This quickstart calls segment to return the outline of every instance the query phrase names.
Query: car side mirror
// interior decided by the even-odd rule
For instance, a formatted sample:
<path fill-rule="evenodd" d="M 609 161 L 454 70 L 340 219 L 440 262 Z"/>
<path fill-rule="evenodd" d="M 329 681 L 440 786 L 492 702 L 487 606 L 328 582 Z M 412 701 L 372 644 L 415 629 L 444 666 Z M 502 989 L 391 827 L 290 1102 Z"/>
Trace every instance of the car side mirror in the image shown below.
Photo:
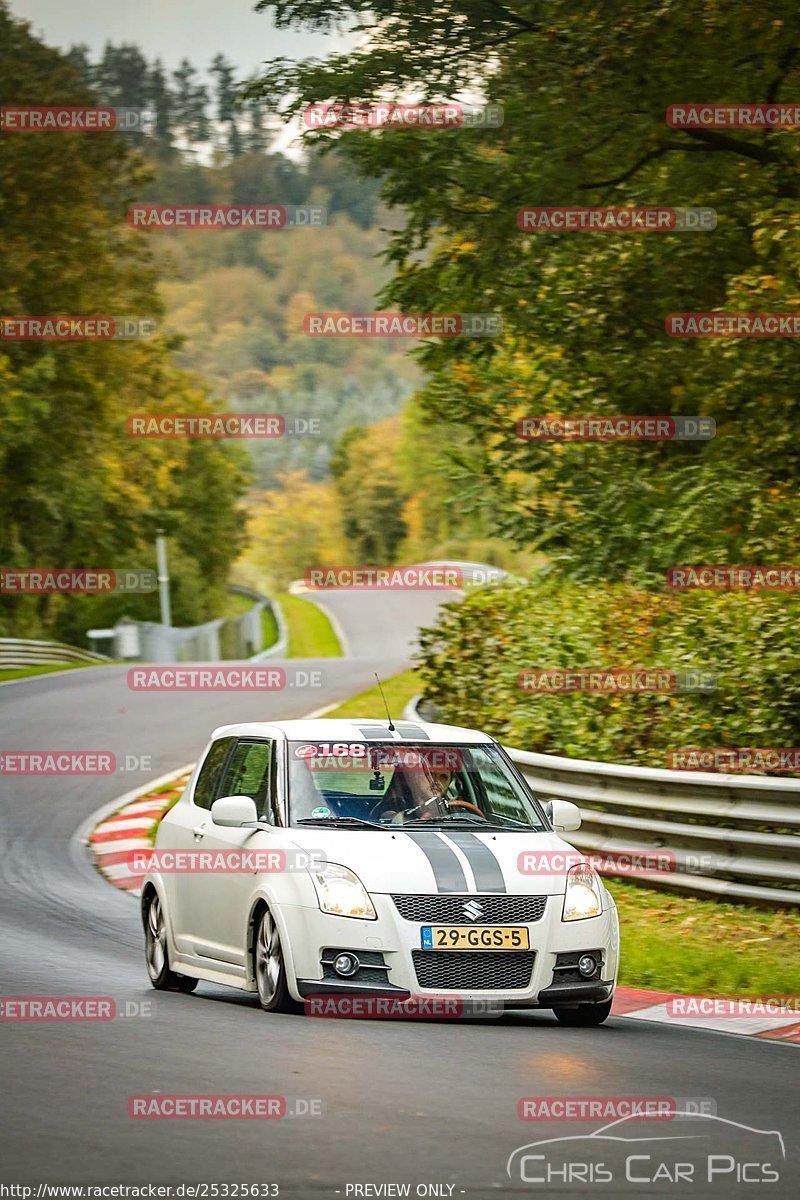
<path fill-rule="evenodd" d="M 229 796 L 217 799 L 211 806 L 211 819 L 213 824 L 231 828 L 254 827 L 258 826 L 258 816 L 255 803 L 251 797 L 245 796 Z"/>
<path fill-rule="evenodd" d="M 556 799 L 547 806 L 553 829 L 562 832 L 577 831 L 581 825 L 581 817 L 579 808 L 572 802 Z"/>

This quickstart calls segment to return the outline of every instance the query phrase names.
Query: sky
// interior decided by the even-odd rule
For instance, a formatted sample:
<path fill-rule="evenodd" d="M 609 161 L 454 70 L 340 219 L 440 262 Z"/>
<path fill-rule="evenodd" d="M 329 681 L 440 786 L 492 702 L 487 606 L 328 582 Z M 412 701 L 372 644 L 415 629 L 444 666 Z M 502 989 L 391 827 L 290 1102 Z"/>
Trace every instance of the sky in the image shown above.
<path fill-rule="evenodd" d="M 168 68 L 175 68 L 184 56 L 199 68 L 204 67 L 220 52 L 234 63 L 243 79 L 264 60 L 281 55 L 296 59 L 312 55 L 320 57 L 345 45 L 339 35 L 275 30 L 268 13 L 256 14 L 253 9 L 256 0 L 10 0 L 11 12 L 32 24 L 34 33 L 51 46 L 66 48 L 75 43 L 87 43 L 93 52 L 101 51 L 106 41 L 136 43 L 148 59 L 159 57 Z"/>

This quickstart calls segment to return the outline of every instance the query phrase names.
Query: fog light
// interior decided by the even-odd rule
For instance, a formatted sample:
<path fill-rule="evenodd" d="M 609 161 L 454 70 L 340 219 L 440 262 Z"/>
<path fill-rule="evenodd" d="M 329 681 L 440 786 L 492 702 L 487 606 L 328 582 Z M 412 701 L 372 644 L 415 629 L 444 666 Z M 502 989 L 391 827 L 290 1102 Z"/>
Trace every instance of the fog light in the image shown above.
<path fill-rule="evenodd" d="M 597 966 L 595 958 L 589 954 L 581 956 L 578 962 L 578 970 L 581 975 L 586 978 L 590 977 L 595 973 Z"/>
<path fill-rule="evenodd" d="M 337 974 L 344 977 L 349 977 L 355 974 L 359 970 L 360 964 L 359 960 L 354 954 L 344 953 L 336 957 L 333 964 L 334 969 Z"/>

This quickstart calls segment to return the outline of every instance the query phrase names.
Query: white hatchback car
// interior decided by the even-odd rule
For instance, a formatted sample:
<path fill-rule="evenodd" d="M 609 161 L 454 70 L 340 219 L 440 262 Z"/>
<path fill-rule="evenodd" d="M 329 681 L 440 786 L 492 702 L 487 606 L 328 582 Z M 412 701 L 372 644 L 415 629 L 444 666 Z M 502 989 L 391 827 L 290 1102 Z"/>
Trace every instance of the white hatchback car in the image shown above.
<path fill-rule="evenodd" d="M 579 809 L 565 801 L 539 802 L 498 742 L 478 731 L 435 724 L 365 720 L 308 720 L 232 725 L 216 730 L 182 797 L 161 821 L 141 896 L 148 971 L 155 988 L 191 991 L 200 979 L 256 992 L 265 1011 L 293 1011 L 308 997 L 353 995 L 396 998 L 451 997 L 503 1007 L 545 1007 L 568 1025 L 597 1025 L 608 1016 L 618 973 L 619 933 L 616 906 L 602 881 L 558 833 L 579 828 Z"/>

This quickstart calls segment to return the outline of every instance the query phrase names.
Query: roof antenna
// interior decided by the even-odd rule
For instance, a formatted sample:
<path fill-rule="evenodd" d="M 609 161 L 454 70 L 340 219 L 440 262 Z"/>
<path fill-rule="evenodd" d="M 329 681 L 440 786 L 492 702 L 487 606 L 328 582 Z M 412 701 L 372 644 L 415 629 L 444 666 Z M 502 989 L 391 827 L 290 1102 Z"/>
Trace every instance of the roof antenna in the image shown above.
<path fill-rule="evenodd" d="M 393 732 L 396 731 L 390 714 L 389 709 L 378 674 L 374 673 L 386 711 L 388 722 L 388 729 Z"/>

